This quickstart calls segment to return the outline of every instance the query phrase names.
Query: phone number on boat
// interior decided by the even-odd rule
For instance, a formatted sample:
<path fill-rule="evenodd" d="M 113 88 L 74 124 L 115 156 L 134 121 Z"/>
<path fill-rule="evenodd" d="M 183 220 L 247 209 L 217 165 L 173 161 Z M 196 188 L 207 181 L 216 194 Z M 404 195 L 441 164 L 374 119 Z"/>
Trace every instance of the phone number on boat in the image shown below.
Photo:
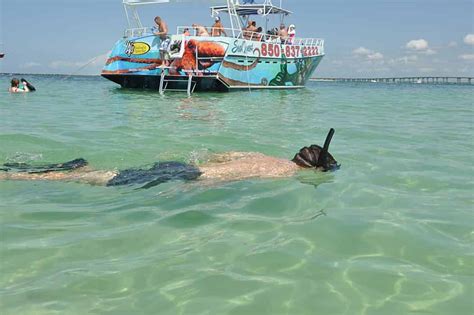
<path fill-rule="evenodd" d="M 319 55 L 319 50 L 317 46 L 313 46 L 309 47 L 303 46 L 283 45 L 262 43 L 261 48 L 261 55 L 264 57 L 275 57 L 279 58 L 283 53 L 286 57 L 291 58 L 303 56 L 301 57 L 310 57 Z"/>

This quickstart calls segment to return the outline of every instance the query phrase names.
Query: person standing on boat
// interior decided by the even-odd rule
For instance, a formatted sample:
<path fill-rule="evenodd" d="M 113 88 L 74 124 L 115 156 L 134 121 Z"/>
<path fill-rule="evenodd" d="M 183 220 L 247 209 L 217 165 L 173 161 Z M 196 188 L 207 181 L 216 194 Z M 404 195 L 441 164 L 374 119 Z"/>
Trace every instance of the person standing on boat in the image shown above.
<path fill-rule="evenodd" d="M 220 17 L 217 16 L 215 19 L 215 23 L 213 25 L 211 29 L 211 36 L 216 37 L 222 36 L 223 33 L 225 37 L 227 35 L 222 24 Z"/>
<path fill-rule="evenodd" d="M 23 82 L 22 87 L 20 87 L 20 80 L 16 79 L 18 78 L 13 78 L 11 81 L 11 87 L 9 88 L 9 92 L 13 93 L 17 93 L 30 92 L 30 89 L 29 89 L 27 84 Z"/>
<path fill-rule="evenodd" d="M 170 39 L 168 36 L 168 27 L 166 23 L 161 17 L 157 16 L 156 16 L 154 20 L 156 27 L 158 31 L 153 33 L 156 35 L 160 37 L 161 41 L 160 50 L 159 48 L 160 54 L 160 58 L 162 61 L 162 65 L 166 66 L 167 64 L 166 56 L 168 51 L 168 48 L 170 43 Z"/>
<path fill-rule="evenodd" d="M 294 42 L 296 34 L 296 29 L 294 24 L 291 24 L 288 29 L 288 43 L 290 44 L 294 44 Z"/>
<path fill-rule="evenodd" d="M 288 32 L 285 25 L 283 24 L 281 24 L 277 35 L 279 36 L 282 44 L 286 44 L 286 43 L 288 39 Z"/>

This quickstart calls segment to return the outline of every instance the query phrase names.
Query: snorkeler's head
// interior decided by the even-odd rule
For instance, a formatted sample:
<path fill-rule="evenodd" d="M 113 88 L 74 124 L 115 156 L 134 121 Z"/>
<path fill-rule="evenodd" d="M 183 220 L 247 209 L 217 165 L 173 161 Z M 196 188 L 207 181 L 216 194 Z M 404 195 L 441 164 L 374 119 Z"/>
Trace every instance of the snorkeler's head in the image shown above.
<path fill-rule="evenodd" d="M 325 171 L 336 170 L 340 166 L 334 158 L 328 151 L 329 145 L 333 136 L 335 131 L 331 127 L 327 136 L 323 147 L 314 144 L 308 147 L 304 147 L 296 154 L 292 160 L 295 163 L 299 166 L 305 168 L 314 168 L 318 170 Z"/>

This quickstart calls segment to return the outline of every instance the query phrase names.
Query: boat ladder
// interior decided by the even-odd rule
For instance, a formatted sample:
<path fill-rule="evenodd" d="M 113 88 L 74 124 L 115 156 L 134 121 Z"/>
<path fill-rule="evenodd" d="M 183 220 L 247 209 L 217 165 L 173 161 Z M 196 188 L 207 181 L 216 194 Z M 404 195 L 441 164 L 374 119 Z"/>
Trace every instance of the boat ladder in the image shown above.
<path fill-rule="evenodd" d="M 186 79 L 182 79 L 166 78 L 166 74 L 164 70 L 161 73 L 159 87 L 159 93 L 164 96 L 165 91 L 170 91 L 187 92 L 187 96 L 191 96 L 195 89 L 197 84 L 197 81 L 193 80 L 193 73 L 192 71 L 188 71 L 188 77 L 186 81 Z M 175 88 L 171 89 L 167 87 L 170 82 L 176 82 L 180 83 L 188 81 L 187 82 L 186 87 L 186 89 L 182 88 Z"/>

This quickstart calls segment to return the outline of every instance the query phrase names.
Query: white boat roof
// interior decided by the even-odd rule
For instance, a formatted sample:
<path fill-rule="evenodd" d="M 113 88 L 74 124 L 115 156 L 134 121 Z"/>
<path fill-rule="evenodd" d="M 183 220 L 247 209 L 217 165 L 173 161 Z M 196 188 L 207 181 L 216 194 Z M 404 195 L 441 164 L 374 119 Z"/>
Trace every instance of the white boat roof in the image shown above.
<path fill-rule="evenodd" d="M 172 3 L 189 2 L 187 3 L 198 2 L 208 3 L 210 2 L 218 4 L 223 2 L 223 0 L 122 0 L 122 1 L 124 5 L 133 6 L 138 6 L 150 4 L 155 4 Z"/>
<path fill-rule="evenodd" d="M 247 15 L 258 15 L 281 14 L 288 15 L 293 13 L 290 11 L 274 5 L 270 3 L 266 2 L 261 4 L 236 4 L 235 9 L 238 15 L 242 16 Z M 138 6 L 150 4 L 177 3 L 175 2 L 186 2 L 185 0 L 123 0 L 123 4 L 129 6 Z M 220 5 L 211 7 L 211 12 L 222 13 L 229 13 L 229 7 L 226 5 Z M 221 2 L 223 1 L 211 0 L 206 1 L 200 1 L 203 2 Z M 192 2 L 194 1 L 187 1 Z"/>
<path fill-rule="evenodd" d="M 293 13 L 290 11 L 271 4 L 241 4 L 236 6 L 235 8 L 237 15 L 241 16 L 252 15 L 262 15 L 277 14 L 281 14 L 288 15 Z M 221 6 L 217 6 L 211 7 L 212 12 L 223 13 L 229 13 L 229 9 L 227 5 L 223 5 Z"/>
<path fill-rule="evenodd" d="M 132 6 L 136 6 L 149 4 L 153 4 L 168 3 L 171 1 L 169 0 L 123 0 L 123 4 Z"/>

